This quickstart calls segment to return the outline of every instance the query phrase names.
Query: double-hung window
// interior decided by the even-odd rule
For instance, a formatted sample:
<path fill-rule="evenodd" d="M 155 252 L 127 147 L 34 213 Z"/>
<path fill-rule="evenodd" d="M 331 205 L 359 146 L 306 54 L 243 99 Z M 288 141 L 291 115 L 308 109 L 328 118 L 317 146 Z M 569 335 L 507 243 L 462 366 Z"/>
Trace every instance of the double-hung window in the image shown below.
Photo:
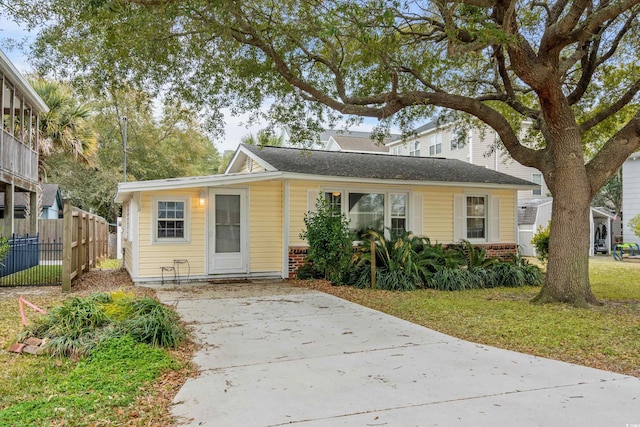
<path fill-rule="evenodd" d="M 487 235 L 487 201 L 485 196 L 466 196 L 466 239 L 486 239 Z"/>
<path fill-rule="evenodd" d="M 454 130 L 451 135 L 451 151 L 464 148 L 466 146 L 468 138 L 466 129 L 459 128 Z"/>
<path fill-rule="evenodd" d="M 402 145 L 398 145 L 393 147 L 392 148 L 392 154 L 395 155 L 401 155 L 402 153 Z"/>
<path fill-rule="evenodd" d="M 437 133 L 439 134 L 430 135 L 429 138 L 429 154 L 430 156 L 434 156 L 441 153 L 442 148 L 441 139 L 441 134 Z"/>
<path fill-rule="evenodd" d="M 410 156 L 419 157 L 420 155 L 420 142 L 418 141 L 414 141 L 409 144 L 409 154 Z"/>
<path fill-rule="evenodd" d="M 542 193 L 541 185 L 542 183 L 542 177 L 541 173 L 532 173 L 531 177 L 531 181 L 536 184 L 540 186 L 532 191 L 532 195 L 541 195 Z"/>
<path fill-rule="evenodd" d="M 154 238 L 155 242 L 188 242 L 188 221 L 189 197 L 184 197 L 180 198 L 174 197 L 166 198 L 154 198 Z"/>
<path fill-rule="evenodd" d="M 390 196 L 391 203 L 390 218 L 390 229 L 391 237 L 397 237 L 403 234 L 407 229 L 407 203 L 408 195 L 405 193 L 396 194 L 392 193 Z"/>

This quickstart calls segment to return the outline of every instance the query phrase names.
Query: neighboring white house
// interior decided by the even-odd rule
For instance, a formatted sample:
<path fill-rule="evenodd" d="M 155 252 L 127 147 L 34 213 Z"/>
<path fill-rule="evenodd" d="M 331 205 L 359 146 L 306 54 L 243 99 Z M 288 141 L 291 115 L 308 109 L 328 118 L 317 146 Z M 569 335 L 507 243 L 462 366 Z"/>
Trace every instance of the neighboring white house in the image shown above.
<path fill-rule="evenodd" d="M 636 152 L 631 155 L 624 163 L 622 167 L 622 200 L 623 198 L 622 212 L 624 216 L 623 229 L 623 242 L 636 243 L 640 244 L 640 238 L 632 231 L 628 228 L 628 221 L 640 213 L 640 152 Z"/>
<path fill-rule="evenodd" d="M 512 159 L 503 148 L 495 148 L 498 137 L 495 131 L 488 128 L 482 132 L 478 128 L 465 129 L 455 123 L 443 123 L 436 121 L 432 121 L 414 130 L 415 134 L 413 138 L 406 140 L 398 138 L 387 143 L 390 153 L 394 155 L 402 155 L 428 157 L 440 157 L 465 161 L 475 165 L 481 166 L 541 185 L 540 188 L 532 190 L 522 190 L 518 192 L 518 203 L 522 204 L 531 199 L 537 199 L 549 196 L 549 191 L 540 171 L 534 168 L 524 166 Z"/>
<path fill-rule="evenodd" d="M 538 229 L 546 227 L 551 219 L 553 199 L 549 198 L 542 198 L 540 199 L 531 199 L 524 204 L 518 207 L 517 224 L 518 222 L 518 240 L 521 254 L 525 256 L 535 256 L 536 253 L 531 241 Z M 613 235 L 612 231 L 614 215 L 602 209 L 592 207 L 590 221 L 590 257 L 599 252 L 610 253 L 613 243 Z"/>

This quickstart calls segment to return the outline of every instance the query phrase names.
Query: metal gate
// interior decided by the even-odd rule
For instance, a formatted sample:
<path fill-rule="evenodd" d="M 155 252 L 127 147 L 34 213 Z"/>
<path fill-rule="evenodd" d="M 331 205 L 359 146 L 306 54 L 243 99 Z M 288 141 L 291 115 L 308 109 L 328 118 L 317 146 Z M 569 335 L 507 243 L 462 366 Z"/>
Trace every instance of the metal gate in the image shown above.
<path fill-rule="evenodd" d="M 8 240 L 9 250 L 4 259 L 0 260 L 0 286 L 56 285 L 61 285 L 63 244 L 61 239 L 50 241 L 40 242 L 38 235 L 31 237 L 27 235 L 23 237 L 14 236 Z"/>

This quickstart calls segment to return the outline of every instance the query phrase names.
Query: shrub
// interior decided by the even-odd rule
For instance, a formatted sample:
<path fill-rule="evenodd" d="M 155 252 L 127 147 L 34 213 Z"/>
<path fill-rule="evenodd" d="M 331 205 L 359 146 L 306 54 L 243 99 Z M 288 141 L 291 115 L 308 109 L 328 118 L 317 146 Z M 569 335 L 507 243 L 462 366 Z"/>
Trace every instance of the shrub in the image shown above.
<path fill-rule="evenodd" d="M 428 281 L 427 286 L 433 289 L 447 291 L 457 291 L 469 289 L 476 289 L 484 287 L 484 283 L 485 277 L 475 269 L 471 270 L 457 267 L 455 268 L 444 268 L 434 273 L 430 280 Z"/>
<path fill-rule="evenodd" d="M 455 246 L 455 249 L 460 252 L 460 256 L 465 262 L 468 268 L 475 267 L 481 267 L 486 268 L 499 262 L 496 257 L 487 257 L 486 249 L 480 246 L 475 246 L 467 240 L 462 240 L 460 244 Z"/>
<path fill-rule="evenodd" d="M 628 224 L 628 228 L 632 231 L 633 231 L 636 236 L 640 237 L 640 213 L 629 220 Z"/>
<path fill-rule="evenodd" d="M 526 259 L 515 255 L 512 262 L 502 262 L 492 267 L 493 281 L 492 283 L 493 287 L 510 287 L 533 286 L 538 286 L 542 284 L 544 280 L 544 272 L 538 267 L 529 263 Z"/>
<path fill-rule="evenodd" d="M 352 257 L 353 238 L 349 230 L 349 223 L 346 217 L 335 210 L 321 195 L 316 202 L 316 212 L 306 212 L 304 220 L 307 229 L 301 233 L 300 237 L 306 240 L 309 245 L 308 254 L 308 259 L 312 261 L 318 271 L 324 272 L 324 277 L 330 280 L 341 282 L 340 275 L 347 267 Z"/>
<path fill-rule="evenodd" d="M 4 237 L 0 237 L 0 267 L 4 265 L 3 261 L 8 252 L 9 252 L 10 246 L 8 242 L 8 239 Z M 1 233 L 1 228 L 0 231 Z"/>
<path fill-rule="evenodd" d="M 301 267 L 297 270 L 297 278 L 303 280 L 323 278 L 324 277 L 324 273 L 318 270 L 314 264 L 310 263 L 306 263 Z"/>
<path fill-rule="evenodd" d="M 540 227 L 536 233 L 531 241 L 535 248 L 537 257 L 541 262 L 545 263 L 548 258 L 550 227 L 550 223 L 549 222 L 545 228 Z"/>
<path fill-rule="evenodd" d="M 96 293 L 84 298 L 75 297 L 65 301 L 61 306 L 55 307 L 18 335 L 17 339 L 21 341 L 29 337 L 47 338 L 47 342 L 42 346 L 43 350 L 54 356 L 80 357 L 90 355 L 97 346 L 110 339 L 129 336 L 137 342 L 159 347 L 175 347 L 186 338 L 186 332 L 179 323 L 177 313 L 152 298 L 135 299 L 134 295 L 119 291 L 112 294 L 104 293 Z"/>
<path fill-rule="evenodd" d="M 422 243 L 420 238 L 411 234 L 406 232 L 394 239 L 387 239 L 382 231 L 378 231 L 370 230 L 365 237 L 375 241 L 376 271 L 376 279 L 377 287 L 381 289 L 392 290 L 412 290 L 423 286 L 423 273 L 416 248 L 421 247 Z M 364 255 L 371 250 L 367 248 L 362 249 Z M 370 255 L 368 258 L 370 268 Z M 365 255 L 364 259 L 366 262 L 367 258 Z"/>

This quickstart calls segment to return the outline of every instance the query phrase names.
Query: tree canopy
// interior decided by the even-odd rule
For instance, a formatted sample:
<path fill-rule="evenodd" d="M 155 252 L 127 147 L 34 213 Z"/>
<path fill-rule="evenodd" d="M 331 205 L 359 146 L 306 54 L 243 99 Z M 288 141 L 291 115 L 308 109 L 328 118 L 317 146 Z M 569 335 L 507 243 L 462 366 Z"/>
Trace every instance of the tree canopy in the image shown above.
<path fill-rule="evenodd" d="M 122 117 L 126 115 L 128 123 L 127 180 L 145 180 L 189 176 L 208 175 L 217 173 L 219 158 L 217 150 L 194 116 L 179 104 L 172 101 L 163 106 L 158 112 L 154 113 L 151 100 L 146 93 L 129 89 L 116 91 L 103 95 L 79 94 L 73 91 L 73 97 L 87 100 L 84 104 L 87 111 L 86 122 L 97 142 L 90 162 L 80 162 L 67 150 L 57 150 L 47 157 L 47 181 L 60 184 L 65 197 L 73 204 L 87 210 L 91 210 L 114 222 L 120 210 L 113 200 L 118 182 L 122 181 L 123 167 Z"/>
<path fill-rule="evenodd" d="M 269 116 L 273 121 L 286 123 L 292 137 L 307 140 L 304 132 L 340 114 L 380 119 L 379 134 L 384 134 L 392 121 L 404 128 L 439 109 L 465 113 L 493 128 L 512 157 L 519 162 L 541 170 L 554 198 L 547 279 L 537 301 L 564 301 L 579 305 L 598 303 L 590 290 L 588 277 L 589 203 L 596 192 L 640 144 L 640 117 L 638 98 L 640 87 L 640 0 L 579 0 L 535 1 L 491 0 L 387 1 L 375 0 L 211 2 L 204 0 L 100 0 L 83 3 L 71 0 L 20 0 L 12 6 L 15 14 L 47 25 L 40 32 L 35 53 L 41 70 L 70 73 L 101 88 L 107 82 L 120 82 L 166 90 L 190 101 L 193 107 L 208 110 L 213 121 L 221 119 L 217 111 L 222 107 L 259 112 L 263 103 L 270 102 Z M 530 122 L 528 135 L 521 134 L 521 123 Z"/>

